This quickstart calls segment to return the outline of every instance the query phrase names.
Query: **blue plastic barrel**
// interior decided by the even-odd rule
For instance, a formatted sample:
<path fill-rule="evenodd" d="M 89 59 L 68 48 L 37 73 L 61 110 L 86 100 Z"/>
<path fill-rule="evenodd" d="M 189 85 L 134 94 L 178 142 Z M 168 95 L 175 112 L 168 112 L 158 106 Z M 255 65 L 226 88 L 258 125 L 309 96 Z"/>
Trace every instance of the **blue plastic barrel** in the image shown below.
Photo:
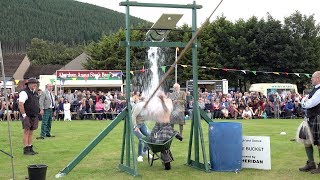
<path fill-rule="evenodd" d="M 242 124 L 234 122 L 210 122 L 209 125 L 209 148 L 211 168 L 212 171 L 219 171 L 238 172 L 241 170 L 242 162 Z"/>

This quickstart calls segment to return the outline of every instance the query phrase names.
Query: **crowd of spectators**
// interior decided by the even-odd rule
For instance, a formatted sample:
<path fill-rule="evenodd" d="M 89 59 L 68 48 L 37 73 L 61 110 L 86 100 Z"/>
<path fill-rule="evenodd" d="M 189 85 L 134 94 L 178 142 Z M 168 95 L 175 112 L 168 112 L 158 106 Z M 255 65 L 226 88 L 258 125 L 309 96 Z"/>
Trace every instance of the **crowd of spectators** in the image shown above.
<path fill-rule="evenodd" d="M 298 93 L 288 91 L 284 91 L 280 92 L 270 93 L 268 97 L 264 96 L 257 92 L 231 92 L 227 94 L 223 94 L 220 92 L 205 92 L 198 93 L 200 99 L 198 100 L 200 108 L 206 111 L 208 116 L 213 119 L 219 119 L 223 118 L 230 119 L 245 119 L 268 118 L 291 118 L 302 117 L 304 116 L 304 112 L 301 106 L 300 102 L 302 98 Z M 186 114 L 190 117 L 192 117 L 193 101 L 194 101 L 190 93 L 187 93 Z"/>
<path fill-rule="evenodd" d="M 213 119 L 219 119 L 223 118 L 230 119 L 242 119 L 269 118 L 290 118 L 303 117 L 304 113 L 300 103 L 302 98 L 298 93 L 287 91 L 272 93 L 267 97 L 257 92 L 231 92 L 227 94 L 223 94 L 220 92 L 210 91 L 212 92 L 201 92 L 199 89 L 199 100 L 198 100 L 200 108 L 206 111 L 208 116 Z M 112 120 L 126 107 L 126 96 L 121 92 L 107 92 L 97 91 L 99 92 L 85 90 L 81 91 L 74 90 L 76 91 L 66 90 L 68 92 L 60 91 L 56 96 L 54 119 L 64 119 L 64 115 L 67 109 L 71 112 L 71 119 L 93 119 L 102 120 L 107 119 Z M 15 120 L 19 120 L 18 97 L 19 93 L 13 93 L 8 96 L 9 110 L 6 110 L 6 103 L 2 95 L 1 102 L 0 117 L 1 119 L 5 119 L 7 114 L 10 113 L 10 119 Z M 185 108 L 186 117 L 192 117 L 193 102 L 194 100 L 189 91 L 187 94 Z M 132 92 L 130 95 L 130 101 L 132 105 L 140 100 L 141 96 L 140 92 Z"/>

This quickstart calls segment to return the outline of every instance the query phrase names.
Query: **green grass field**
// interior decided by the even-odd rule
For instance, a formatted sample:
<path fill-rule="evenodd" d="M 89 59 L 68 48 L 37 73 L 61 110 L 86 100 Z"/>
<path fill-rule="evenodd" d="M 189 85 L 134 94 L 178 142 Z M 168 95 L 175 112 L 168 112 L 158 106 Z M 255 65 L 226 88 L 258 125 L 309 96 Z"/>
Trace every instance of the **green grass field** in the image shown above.
<path fill-rule="evenodd" d="M 175 140 L 172 144 L 171 148 L 175 161 L 172 162 L 172 170 L 168 171 L 163 170 L 161 162 L 155 161 L 153 167 L 149 167 L 146 156 L 144 162 L 138 163 L 138 171 L 141 176 L 134 177 L 124 172 L 120 172 L 117 167 L 120 161 L 120 155 L 122 144 L 123 121 L 97 145 L 67 176 L 61 179 L 73 179 L 77 180 L 84 179 L 156 179 L 241 179 L 291 179 L 319 179 L 320 175 L 313 175 L 309 173 L 298 172 L 298 168 L 304 164 L 306 159 L 303 145 L 290 141 L 295 135 L 295 131 L 302 120 L 296 119 L 277 120 L 275 119 L 262 119 L 260 120 L 236 120 L 242 123 L 243 131 L 243 135 L 254 136 L 270 136 L 271 142 L 271 154 L 272 170 L 242 169 L 240 173 L 226 172 L 216 172 L 208 173 L 186 166 L 190 128 L 190 121 L 185 125 L 184 138 L 182 142 Z M 70 122 L 58 121 L 53 121 L 52 132 L 56 137 L 43 140 L 34 140 L 34 149 L 40 153 L 34 156 L 24 156 L 22 153 L 22 135 L 21 122 L 11 122 L 12 133 L 15 175 L 17 180 L 23 179 L 28 175 L 27 166 L 31 164 L 48 164 L 47 179 L 51 180 L 61 170 L 84 149 L 88 143 L 96 137 L 101 131 L 107 127 L 110 121 L 79 120 Z M 0 179 L 6 180 L 11 178 L 11 159 L 2 153 L 0 153 Z M 0 122 L 0 149 L 9 152 L 8 131 L 7 122 Z M 202 126 L 204 134 L 206 147 L 207 152 L 209 148 L 208 141 L 208 125 L 202 120 Z M 317 149 L 314 156 L 317 163 L 319 161 Z M 40 129 L 35 131 L 35 137 L 39 135 Z M 279 135 L 281 131 L 286 131 L 287 135 Z M 151 130 L 154 124 L 151 122 L 148 125 Z M 208 161 L 210 160 L 208 152 L 207 154 Z"/>

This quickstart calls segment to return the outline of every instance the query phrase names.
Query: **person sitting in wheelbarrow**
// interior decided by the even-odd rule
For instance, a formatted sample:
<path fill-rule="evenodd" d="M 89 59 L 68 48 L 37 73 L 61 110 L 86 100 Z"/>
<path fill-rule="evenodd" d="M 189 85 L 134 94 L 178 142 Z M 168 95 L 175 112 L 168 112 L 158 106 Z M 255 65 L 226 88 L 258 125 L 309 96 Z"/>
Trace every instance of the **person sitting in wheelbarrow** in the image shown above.
<path fill-rule="evenodd" d="M 150 142 L 160 144 L 164 143 L 170 139 L 174 136 L 181 141 L 182 141 L 182 137 L 178 132 L 173 130 L 173 128 L 170 123 L 170 117 L 173 107 L 172 100 L 166 97 L 166 96 L 163 91 L 157 94 L 159 98 L 163 109 L 159 110 L 159 114 L 158 112 L 154 117 L 156 121 L 156 123 L 151 132 L 150 137 Z M 165 168 L 165 170 L 170 170 L 171 168 L 170 162 L 173 161 L 173 157 L 169 148 L 161 152 L 161 158 L 164 164 Z"/>
<path fill-rule="evenodd" d="M 150 136 L 150 131 L 146 124 L 145 125 L 146 117 L 143 116 L 143 112 L 142 110 L 145 103 L 144 100 L 145 99 L 143 96 L 140 98 L 140 102 L 133 106 L 132 113 L 132 120 L 133 128 L 135 136 L 139 139 L 138 146 L 138 156 L 137 161 L 139 162 L 143 162 L 143 154 L 146 154 L 147 148 L 141 139 L 144 136 Z M 148 156 L 152 158 L 152 154 L 148 154 Z"/>

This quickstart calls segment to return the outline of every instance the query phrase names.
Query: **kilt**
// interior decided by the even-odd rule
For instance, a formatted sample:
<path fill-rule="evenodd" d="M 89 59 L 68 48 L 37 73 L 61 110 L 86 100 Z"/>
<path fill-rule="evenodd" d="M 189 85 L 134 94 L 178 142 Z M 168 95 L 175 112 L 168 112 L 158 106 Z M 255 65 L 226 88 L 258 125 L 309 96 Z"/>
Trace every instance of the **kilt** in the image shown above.
<path fill-rule="evenodd" d="M 170 116 L 170 123 L 172 124 L 176 124 L 185 125 L 184 112 L 185 111 L 179 111 L 177 110 L 175 111 L 176 110 L 172 111 L 172 112 Z"/>
<path fill-rule="evenodd" d="M 320 145 L 320 115 L 316 115 L 318 116 L 309 117 L 308 123 L 312 134 L 313 136 L 314 141 L 314 145 Z"/>
<path fill-rule="evenodd" d="M 153 143 L 161 144 L 164 143 L 170 139 L 175 133 L 170 123 L 156 123 L 151 132 L 150 137 L 150 141 Z"/>

